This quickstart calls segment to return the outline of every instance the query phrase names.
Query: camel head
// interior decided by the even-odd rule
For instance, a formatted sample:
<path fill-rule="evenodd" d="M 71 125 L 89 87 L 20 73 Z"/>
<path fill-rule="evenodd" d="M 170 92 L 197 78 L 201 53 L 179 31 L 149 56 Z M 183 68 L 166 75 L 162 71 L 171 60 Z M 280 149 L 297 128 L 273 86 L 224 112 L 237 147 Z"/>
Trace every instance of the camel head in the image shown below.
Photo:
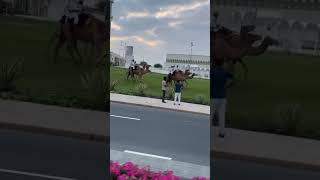
<path fill-rule="evenodd" d="M 266 37 L 265 37 L 262 43 L 266 45 L 278 45 L 279 43 L 279 41 L 268 36 Z"/>
<path fill-rule="evenodd" d="M 249 32 L 246 36 L 247 41 L 251 44 L 262 39 L 262 36 L 256 34 L 250 33 Z"/>

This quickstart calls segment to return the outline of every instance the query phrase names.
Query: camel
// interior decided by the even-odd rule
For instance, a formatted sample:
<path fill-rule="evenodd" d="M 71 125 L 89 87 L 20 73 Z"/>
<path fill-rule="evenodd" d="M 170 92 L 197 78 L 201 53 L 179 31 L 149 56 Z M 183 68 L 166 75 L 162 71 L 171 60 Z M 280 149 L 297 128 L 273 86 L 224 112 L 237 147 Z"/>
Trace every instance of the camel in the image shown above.
<path fill-rule="evenodd" d="M 73 60 L 75 60 L 74 51 L 78 55 L 81 61 L 82 58 L 78 49 L 77 45 L 77 41 L 81 41 L 93 45 L 94 49 L 94 57 L 96 60 L 97 64 L 99 64 L 103 58 L 103 51 L 105 46 L 108 41 L 107 30 L 107 26 L 105 22 L 89 14 L 79 14 L 79 25 L 75 25 L 73 36 L 70 31 L 70 26 L 68 23 L 64 23 L 66 18 L 64 16 L 61 21 L 61 25 L 60 29 L 56 32 L 51 40 L 57 39 L 58 41 L 54 49 L 54 62 L 56 62 L 60 50 L 63 45 L 67 44 L 67 48 L 69 53 Z"/>
<path fill-rule="evenodd" d="M 243 57 L 248 56 L 257 56 L 265 52 L 270 45 L 277 44 L 277 41 L 269 37 L 265 37 L 262 42 L 258 47 L 252 47 L 253 43 L 261 39 L 261 36 L 246 32 L 242 32 L 242 35 L 232 34 L 225 38 L 225 34 L 218 32 L 215 33 L 213 33 L 213 39 L 211 47 L 213 48 L 213 59 L 220 59 L 225 61 L 231 65 L 232 67 L 238 62 L 241 64 L 246 73 L 249 71 L 246 65 L 242 60 Z"/>
<path fill-rule="evenodd" d="M 182 82 L 186 82 L 187 84 L 187 81 L 185 80 L 191 79 L 196 75 L 195 73 L 191 73 L 189 70 L 185 70 L 185 72 L 184 72 L 180 70 L 180 71 L 174 73 L 174 75 L 168 75 L 167 82 L 170 84 L 172 84 L 172 81 L 177 82 L 175 81 L 180 80 Z"/>
<path fill-rule="evenodd" d="M 131 79 L 134 79 L 134 76 L 137 75 L 139 79 L 142 79 L 143 76 L 148 73 L 151 72 L 149 69 L 151 66 L 151 65 L 144 64 L 142 68 L 138 66 L 137 67 L 137 68 L 132 71 L 129 68 L 127 75 L 127 80 L 128 80 L 130 75 Z"/>

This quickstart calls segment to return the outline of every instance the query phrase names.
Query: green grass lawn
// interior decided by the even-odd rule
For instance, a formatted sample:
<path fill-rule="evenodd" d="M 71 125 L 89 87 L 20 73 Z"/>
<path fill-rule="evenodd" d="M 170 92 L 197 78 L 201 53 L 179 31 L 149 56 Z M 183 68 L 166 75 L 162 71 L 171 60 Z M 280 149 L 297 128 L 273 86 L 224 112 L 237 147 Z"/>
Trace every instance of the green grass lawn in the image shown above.
<path fill-rule="evenodd" d="M 228 105 L 228 119 L 231 126 L 243 129 L 273 131 L 275 128 L 275 113 L 276 106 L 283 104 L 299 104 L 301 107 L 301 122 L 297 123 L 298 128 L 294 135 L 301 136 L 311 137 L 320 139 L 320 114 L 319 116 L 320 83 L 319 79 L 320 75 L 320 57 L 297 55 L 290 55 L 283 53 L 271 53 L 271 52 L 260 56 L 247 58 L 245 60 L 248 64 L 249 70 L 248 79 L 237 83 L 229 92 Z M 238 66 L 238 72 L 241 72 Z"/>
<path fill-rule="evenodd" d="M 81 74 L 90 70 L 90 66 L 84 65 L 76 66 L 72 60 L 67 54 L 65 48 L 62 52 L 57 64 L 53 64 L 49 59 L 53 46 L 49 49 L 50 42 L 49 40 L 58 27 L 57 23 L 14 17 L 4 17 L 0 16 L 0 36 L 1 42 L 0 47 L 1 51 L 0 56 L 0 62 L 4 63 L 13 62 L 17 58 L 24 58 L 23 72 L 23 76 L 17 83 L 17 89 L 18 93 L 24 96 L 27 96 L 30 101 L 41 102 L 48 104 L 57 104 L 67 106 L 76 106 L 77 104 L 86 107 L 88 98 L 87 93 L 83 87 L 81 81 Z"/>
<path fill-rule="evenodd" d="M 182 101 L 192 102 L 196 102 L 199 97 L 203 97 L 204 104 L 209 104 L 210 98 L 210 81 L 201 79 L 190 79 L 183 89 L 182 94 Z M 127 70 L 125 69 L 112 67 L 110 73 L 111 71 L 111 80 L 119 82 L 114 91 L 118 93 L 129 94 L 134 94 L 136 91 L 136 87 L 139 81 L 131 80 L 129 77 L 129 80 L 126 80 L 126 74 Z M 144 76 L 142 81 L 147 87 L 145 94 L 150 97 L 161 97 L 162 93 L 161 88 L 161 84 L 162 80 L 165 75 L 154 73 L 149 73 Z"/>

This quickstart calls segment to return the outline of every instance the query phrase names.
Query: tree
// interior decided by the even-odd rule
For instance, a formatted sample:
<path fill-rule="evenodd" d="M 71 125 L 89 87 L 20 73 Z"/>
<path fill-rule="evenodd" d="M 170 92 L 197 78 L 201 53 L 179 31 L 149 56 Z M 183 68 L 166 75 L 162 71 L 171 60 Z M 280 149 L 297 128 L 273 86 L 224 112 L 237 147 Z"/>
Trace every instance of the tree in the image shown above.
<path fill-rule="evenodd" d="M 162 68 L 163 66 L 161 64 L 157 63 L 158 64 L 154 64 L 154 68 Z"/>
<path fill-rule="evenodd" d="M 141 66 L 148 65 L 148 63 L 144 61 L 141 61 L 140 64 Z"/>

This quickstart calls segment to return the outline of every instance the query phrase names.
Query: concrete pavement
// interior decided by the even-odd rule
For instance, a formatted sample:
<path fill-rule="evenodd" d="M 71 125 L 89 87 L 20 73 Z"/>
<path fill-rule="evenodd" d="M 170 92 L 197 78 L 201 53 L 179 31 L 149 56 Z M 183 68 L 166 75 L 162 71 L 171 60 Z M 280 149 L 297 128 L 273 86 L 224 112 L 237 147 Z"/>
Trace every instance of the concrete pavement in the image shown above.
<path fill-rule="evenodd" d="M 109 140 L 108 136 L 109 134 L 109 124 L 106 112 L 95 111 L 69 108 L 54 106 L 37 104 L 33 103 L 16 101 L 6 100 L 0 100 L 0 128 L 4 128 L 24 130 L 29 131 L 36 132 L 40 132 L 58 135 L 72 136 L 82 138 L 87 138 L 103 141 L 105 142 Z"/>
<path fill-rule="evenodd" d="M 182 177 L 202 176 L 209 177 L 209 165 L 210 161 L 209 136 L 210 132 L 208 115 L 197 114 L 182 112 L 167 111 L 167 110 L 150 107 L 123 104 L 111 102 L 110 143 L 111 149 L 111 159 L 121 162 L 132 161 L 142 166 L 148 165 L 157 170 L 169 170 L 174 169 L 176 174 Z M 127 151 L 132 151 L 138 153 L 143 153 L 148 155 L 137 155 L 130 153 L 124 153 Z M 151 155 L 160 156 L 160 158 L 152 158 Z M 170 160 L 164 159 L 169 157 Z"/>
<path fill-rule="evenodd" d="M 234 129 L 227 129 L 225 138 L 219 138 L 217 128 L 213 127 L 211 130 L 211 148 L 214 152 L 214 156 L 217 157 L 237 159 L 262 163 L 287 166 L 299 168 L 316 170 L 320 171 L 320 140 L 314 140 L 273 134 L 256 132 Z"/>
<path fill-rule="evenodd" d="M 163 103 L 162 104 L 161 99 L 150 98 L 146 97 L 133 96 L 118 94 L 114 93 L 110 93 L 110 101 L 115 102 L 131 104 L 159 108 L 174 111 L 180 111 L 194 113 L 208 115 L 210 115 L 210 106 L 181 102 L 181 106 L 175 105 L 173 105 L 173 101 L 166 100 L 167 103 Z"/>

